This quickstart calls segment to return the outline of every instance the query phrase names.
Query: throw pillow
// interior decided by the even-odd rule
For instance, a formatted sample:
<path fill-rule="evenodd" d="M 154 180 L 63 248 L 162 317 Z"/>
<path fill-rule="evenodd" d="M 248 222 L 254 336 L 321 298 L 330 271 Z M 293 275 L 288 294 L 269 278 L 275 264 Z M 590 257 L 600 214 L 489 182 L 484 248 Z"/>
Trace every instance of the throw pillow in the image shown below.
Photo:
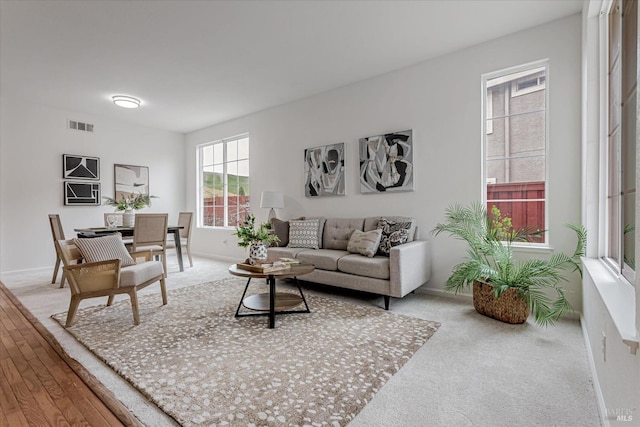
<path fill-rule="evenodd" d="M 279 242 L 274 245 L 281 247 L 287 247 L 289 240 L 289 230 L 290 226 L 289 221 L 283 221 L 277 218 L 272 218 L 270 221 L 272 229 L 275 235 L 279 238 Z"/>
<path fill-rule="evenodd" d="M 302 248 L 319 249 L 320 245 L 319 241 L 320 241 L 319 235 L 320 219 L 316 218 L 315 219 L 295 220 L 289 220 L 289 240 L 288 247 L 295 248 Z"/>
<path fill-rule="evenodd" d="M 378 223 L 378 229 L 382 230 L 382 233 L 378 251 L 379 254 L 389 256 L 391 247 L 397 246 L 407 242 L 409 238 L 409 231 L 412 225 L 412 222 L 398 222 L 389 220 L 386 218 L 381 218 Z"/>
<path fill-rule="evenodd" d="M 373 257 L 376 253 L 379 246 L 382 233 L 382 229 L 377 229 L 366 232 L 358 230 L 354 230 L 349 240 L 347 247 L 348 252 L 353 253 L 357 253 L 369 257 Z"/>
<path fill-rule="evenodd" d="M 127 250 L 124 244 L 120 233 L 116 233 L 111 235 L 94 238 L 74 238 L 73 241 L 79 250 L 83 257 L 88 262 L 95 262 L 116 259 L 121 260 L 121 267 L 123 267 L 136 264 Z"/>

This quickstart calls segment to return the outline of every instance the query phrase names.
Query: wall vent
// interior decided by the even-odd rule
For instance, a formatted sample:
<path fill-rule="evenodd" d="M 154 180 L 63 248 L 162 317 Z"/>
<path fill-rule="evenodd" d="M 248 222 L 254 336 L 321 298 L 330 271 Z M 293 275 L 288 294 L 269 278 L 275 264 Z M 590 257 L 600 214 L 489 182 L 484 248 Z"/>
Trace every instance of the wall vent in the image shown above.
<path fill-rule="evenodd" d="M 93 133 L 94 131 L 94 125 L 92 124 L 77 121 L 71 120 L 68 121 L 69 127 L 69 129 L 80 131 Z"/>

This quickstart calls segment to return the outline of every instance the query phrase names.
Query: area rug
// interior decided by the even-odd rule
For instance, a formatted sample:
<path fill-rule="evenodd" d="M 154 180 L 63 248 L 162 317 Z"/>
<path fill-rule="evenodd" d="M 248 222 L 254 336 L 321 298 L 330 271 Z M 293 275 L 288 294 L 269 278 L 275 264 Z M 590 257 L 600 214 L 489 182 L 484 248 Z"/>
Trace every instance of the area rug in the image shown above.
<path fill-rule="evenodd" d="M 276 329 L 267 329 L 267 316 L 233 317 L 246 282 L 236 277 L 169 291 L 168 305 L 162 307 L 159 293 L 139 297 L 140 325 L 133 325 L 129 300 L 119 301 L 109 308 L 103 305 L 79 309 L 76 325 L 67 329 L 74 337 L 179 423 L 183 425 L 282 426 L 345 426 L 370 401 L 375 394 L 437 330 L 439 323 L 395 314 L 377 307 L 362 306 L 325 297 L 306 295 L 312 313 L 280 315 L 276 317 Z M 252 284 L 248 294 L 264 292 L 268 289 L 261 283 Z M 66 313 L 51 316 L 63 325 Z"/>

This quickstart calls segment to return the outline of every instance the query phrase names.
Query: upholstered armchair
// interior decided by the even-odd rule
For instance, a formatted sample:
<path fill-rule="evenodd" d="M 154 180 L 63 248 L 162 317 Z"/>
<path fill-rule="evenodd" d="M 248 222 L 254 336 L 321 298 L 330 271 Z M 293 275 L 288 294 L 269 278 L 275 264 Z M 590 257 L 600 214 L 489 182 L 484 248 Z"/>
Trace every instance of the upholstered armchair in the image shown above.
<path fill-rule="evenodd" d="M 113 235 L 90 239 L 83 239 L 61 240 L 56 241 L 57 248 L 62 257 L 64 268 L 71 292 L 71 298 L 65 327 L 69 327 L 73 325 L 79 304 L 83 299 L 107 296 L 107 307 L 112 305 L 115 295 L 126 294 L 130 297 L 135 326 L 140 323 L 138 308 L 137 291 L 155 282 L 160 282 L 163 305 L 167 304 L 167 297 L 163 266 L 161 262 L 152 260 L 152 251 L 137 252 L 129 254 L 122 242 L 121 236 L 117 233 Z M 79 257 L 88 262 L 74 264 Z"/>

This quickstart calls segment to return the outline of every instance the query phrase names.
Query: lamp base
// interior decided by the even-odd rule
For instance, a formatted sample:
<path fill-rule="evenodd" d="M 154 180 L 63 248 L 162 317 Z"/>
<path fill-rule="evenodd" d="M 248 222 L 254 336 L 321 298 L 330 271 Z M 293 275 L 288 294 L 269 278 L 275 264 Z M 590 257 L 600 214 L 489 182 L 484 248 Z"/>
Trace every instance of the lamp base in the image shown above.
<path fill-rule="evenodd" d="M 271 219 L 276 218 L 277 218 L 276 215 L 275 210 L 274 208 L 270 208 L 269 214 L 268 217 L 268 221 L 271 222 Z"/>

